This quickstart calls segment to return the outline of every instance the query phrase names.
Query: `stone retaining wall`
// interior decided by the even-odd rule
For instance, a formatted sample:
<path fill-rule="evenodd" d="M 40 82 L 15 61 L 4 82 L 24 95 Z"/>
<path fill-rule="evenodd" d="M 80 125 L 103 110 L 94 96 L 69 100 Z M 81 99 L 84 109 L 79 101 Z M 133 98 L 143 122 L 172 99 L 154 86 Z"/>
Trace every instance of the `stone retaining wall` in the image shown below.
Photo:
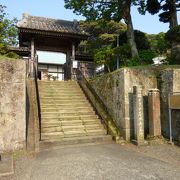
<path fill-rule="evenodd" d="M 144 113 L 145 125 L 145 136 L 147 135 L 149 130 L 148 123 L 148 90 L 154 88 L 159 88 L 161 92 L 161 116 L 162 132 L 167 138 L 169 135 L 168 112 L 168 92 L 179 91 L 180 93 L 180 66 L 176 67 L 149 67 L 145 67 L 123 68 L 118 70 L 112 73 L 107 74 L 90 80 L 90 82 L 93 87 L 102 100 L 106 105 L 110 114 L 113 118 L 119 128 L 120 128 L 122 136 L 128 141 L 133 138 L 134 133 L 133 114 L 133 86 L 139 85 L 143 86 Z M 174 137 L 177 141 L 180 136 L 180 124 L 179 111 L 173 114 L 173 127 Z"/>
<path fill-rule="evenodd" d="M 26 118 L 26 101 L 25 96 L 26 98 L 25 89 L 25 77 L 26 67 L 25 62 L 21 60 L 5 59 L 0 59 L 0 152 L 4 152 L 22 149 L 23 148 L 25 144 Z"/>

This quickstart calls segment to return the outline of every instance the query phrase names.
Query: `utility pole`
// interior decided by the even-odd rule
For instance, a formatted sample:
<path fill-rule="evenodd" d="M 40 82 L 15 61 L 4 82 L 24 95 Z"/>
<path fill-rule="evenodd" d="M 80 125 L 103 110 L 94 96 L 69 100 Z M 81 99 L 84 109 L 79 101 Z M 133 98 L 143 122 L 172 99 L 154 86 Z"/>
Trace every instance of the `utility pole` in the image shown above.
<path fill-rule="evenodd" d="M 119 69 L 119 54 L 117 54 L 117 69 Z M 117 49 L 119 46 L 119 33 L 117 36 Z"/>

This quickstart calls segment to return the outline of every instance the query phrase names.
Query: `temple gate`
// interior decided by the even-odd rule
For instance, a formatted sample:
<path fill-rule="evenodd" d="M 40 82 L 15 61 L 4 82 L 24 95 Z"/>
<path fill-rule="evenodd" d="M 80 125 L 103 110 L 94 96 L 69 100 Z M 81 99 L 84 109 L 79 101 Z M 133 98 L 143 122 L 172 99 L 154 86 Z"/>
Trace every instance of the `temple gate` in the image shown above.
<path fill-rule="evenodd" d="M 94 71 L 94 68 L 91 56 L 79 54 L 77 50 L 79 44 L 82 40 L 86 40 L 88 38 L 88 34 L 81 30 L 77 21 L 75 20 L 73 21 L 59 20 L 43 17 L 31 16 L 24 12 L 22 19 L 18 22 L 17 26 L 19 30 L 19 48 L 18 50 L 20 55 L 24 54 L 29 57 L 28 73 L 31 77 L 33 73 L 33 67 L 36 63 L 36 70 L 39 71 L 39 76 L 42 70 L 43 69 L 38 69 L 38 62 L 37 51 L 41 51 L 60 52 L 66 54 L 66 64 L 58 64 L 64 69 L 60 72 L 64 74 L 64 80 L 76 79 L 76 71 L 73 69 L 81 68 L 85 76 L 93 75 Z M 48 64 L 51 65 L 51 63 Z"/>

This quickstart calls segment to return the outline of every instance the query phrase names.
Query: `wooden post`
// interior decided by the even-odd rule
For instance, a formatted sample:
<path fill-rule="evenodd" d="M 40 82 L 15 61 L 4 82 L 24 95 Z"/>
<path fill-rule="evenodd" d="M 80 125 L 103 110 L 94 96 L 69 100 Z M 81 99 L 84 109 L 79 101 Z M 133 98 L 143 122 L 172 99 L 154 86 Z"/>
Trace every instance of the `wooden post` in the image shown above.
<path fill-rule="evenodd" d="M 29 72 L 31 77 L 35 76 L 34 75 L 34 61 L 35 51 L 34 38 L 32 38 L 31 41 L 31 54 L 30 67 L 30 72 Z"/>
<path fill-rule="evenodd" d="M 75 44 L 73 42 L 72 47 L 72 52 L 71 65 L 71 69 L 70 67 L 71 71 L 71 81 L 73 78 L 74 73 L 73 70 L 73 62 L 75 59 Z"/>
<path fill-rule="evenodd" d="M 65 80 L 67 80 L 71 79 L 71 67 L 70 69 L 71 65 L 71 52 L 69 51 L 67 51 L 66 56 L 66 65 L 65 69 L 66 67 L 65 72 Z"/>
<path fill-rule="evenodd" d="M 75 44 L 73 42 L 72 47 L 72 59 L 75 60 Z"/>
<path fill-rule="evenodd" d="M 33 60 L 35 55 L 35 51 L 34 38 L 32 38 L 31 41 L 31 60 Z"/>
<path fill-rule="evenodd" d="M 158 89 L 151 89 L 150 91 L 149 89 L 148 98 L 148 102 L 149 118 L 149 132 L 150 136 L 160 136 L 161 134 L 161 130 L 160 113 L 160 94 Z"/>

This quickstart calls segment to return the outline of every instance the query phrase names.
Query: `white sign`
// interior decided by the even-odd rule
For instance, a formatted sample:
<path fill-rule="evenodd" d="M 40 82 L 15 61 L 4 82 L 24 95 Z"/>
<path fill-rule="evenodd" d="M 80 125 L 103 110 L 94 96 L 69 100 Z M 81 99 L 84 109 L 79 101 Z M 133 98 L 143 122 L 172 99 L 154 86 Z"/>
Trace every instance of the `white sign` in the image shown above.
<path fill-rule="evenodd" d="M 78 68 L 78 61 L 73 61 L 73 68 Z"/>

